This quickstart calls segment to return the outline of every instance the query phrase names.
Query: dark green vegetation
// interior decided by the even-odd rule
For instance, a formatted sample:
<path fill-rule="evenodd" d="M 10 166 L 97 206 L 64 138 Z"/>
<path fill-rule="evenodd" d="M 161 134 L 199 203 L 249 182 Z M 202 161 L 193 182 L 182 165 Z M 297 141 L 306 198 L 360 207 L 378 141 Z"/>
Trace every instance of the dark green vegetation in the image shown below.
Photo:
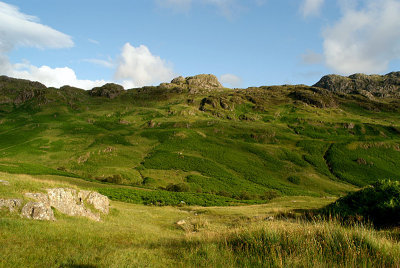
<path fill-rule="evenodd" d="M 322 213 L 340 217 L 347 221 L 363 221 L 361 220 L 369 221 L 378 227 L 391 227 L 400 225 L 400 182 L 396 181 L 379 181 L 356 192 L 350 194 L 337 200 L 335 203 L 329 205 L 321 211 L 324 212 Z"/>
<path fill-rule="evenodd" d="M 322 84 L 325 88 L 302 86 L 282 86 L 251 88 L 239 90 L 219 88 L 216 82 L 212 81 L 218 88 L 211 88 L 207 81 L 165 84 L 161 86 L 127 90 L 113 84 L 87 91 L 67 86 L 58 89 L 45 87 L 39 83 L 0 77 L 0 171 L 15 173 L 41 175 L 58 175 L 111 184 L 124 185 L 125 188 L 114 187 L 103 191 L 115 200 L 153 204 L 177 204 L 181 201 L 201 205 L 244 204 L 265 202 L 279 196 L 338 196 L 381 179 L 399 180 L 400 168 L 400 102 L 393 94 L 388 97 L 369 94 L 353 91 L 348 94 L 329 88 L 329 83 Z"/>

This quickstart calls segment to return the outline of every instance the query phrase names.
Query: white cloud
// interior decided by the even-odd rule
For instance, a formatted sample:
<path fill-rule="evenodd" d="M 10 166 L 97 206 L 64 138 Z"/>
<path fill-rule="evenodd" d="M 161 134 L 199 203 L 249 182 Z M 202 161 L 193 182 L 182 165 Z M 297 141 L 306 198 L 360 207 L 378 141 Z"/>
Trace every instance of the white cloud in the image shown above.
<path fill-rule="evenodd" d="M 52 68 L 48 66 L 37 67 L 27 62 L 12 65 L 12 67 L 9 72 L 9 76 L 20 78 L 41 82 L 47 86 L 56 87 L 58 88 L 65 85 L 68 85 L 85 89 L 90 89 L 94 87 L 104 85 L 108 81 L 100 80 L 79 80 L 76 75 L 74 71 L 70 68 L 66 67 L 60 68 Z"/>
<path fill-rule="evenodd" d="M 311 64 L 309 65 L 315 64 L 319 64 L 323 63 L 324 59 L 324 57 L 323 55 L 310 50 L 309 50 L 305 52 L 307 53 L 301 55 L 301 59 L 303 64 Z"/>
<path fill-rule="evenodd" d="M 1 2 L 0 3 L 0 53 L 5 53 L 11 51 L 16 46 L 26 46 L 42 48 L 61 48 L 72 47 L 74 44 L 70 36 L 53 29 L 48 26 L 38 23 L 38 19 L 36 17 L 27 15 L 20 12 L 17 7 Z"/>
<path fill-rule="evenodd" d="M 67 67 L 59 68 L 52 68 L 48 66 L 43 66 L 39 67 L 32 65 L 28 62 L 12 64 L 7 56 L 10 51 L 19 46 L 24 46 L 40 48 L 68 48 L 74 45 L 71 37 L 48 26 L 39 23 L 38 17 L 28 15 L 21 13 L 17 7 L 1 2 L 0 3 L 0 74 L 2 74 L 17 78 L 27 79 L 41 82 L 47 86 L 60 87 L 64 85 L 69 85 L 86 89 L 90 89 L 95 86 L 103 85 L 107 81 L 99 80 L 94 81 L 88 80 L 79 80 L 73 70 Z"/>
<path fill-rule="evenodd" d="M 223 74 L 225 75 L 221 75 L 219 80 L 220 80 L 223 85 L 228 86 L 234 88 L 239 88 L 242 84 L 242 79 L 239 77 L 233 74 Z"/>
<path fill-rule="evenodd" d="M 306 17 L 319 14 L 322 7 L 325 1 L 326 0 L 303 0 L 303 3 L 301 4 L 300 11 L 304 17 Z"/>
<path fill-rule="evenodd" d="M 100 42 L 96 40 L 89 38 L 88 41 L 93 44 L 98 45 L 100 44 Z"/>
<path fill-rule="evenodd" d="M 91 63 L 107 68 L 114 68 L 115 66 L 115 65 L 110 57 L 108 60 L 96 59 L 83 59 L 82 61 Z"/>
<path fill-rule="evenodd" d="M 400 21 L 399 17 L 400 11 L 400 1 L 396 0 L 367 0 L 363 6 L 358 9 L 351 5 L 342 6 L 343 16 L 333 26 L 326 29 L 323 34 L 324 40 L 324 55 L 327 66 L 342 74 L 349 74 L 358 72 L 369 73 L 379 73 L 387 70 L 389 63 L 393 60 L 400 58 Z"/>
<path fill-rule="evenodd" d="M 142 45 L 138 47 L 133 47 L 131 44 L 127 43 L 123 46 L 122 52 L 119 58 L 118 66 L 114 77 L 118 80 L 125 80 L 124 84 L 130 83 L 130 87 L 139 87 L 147 85 L 152 85 L 157 83 L 164 82 L 171 80 L 175 75 L 171 67 L 163 60 L 158 56 L 153 55 L 146 46 Z"/>

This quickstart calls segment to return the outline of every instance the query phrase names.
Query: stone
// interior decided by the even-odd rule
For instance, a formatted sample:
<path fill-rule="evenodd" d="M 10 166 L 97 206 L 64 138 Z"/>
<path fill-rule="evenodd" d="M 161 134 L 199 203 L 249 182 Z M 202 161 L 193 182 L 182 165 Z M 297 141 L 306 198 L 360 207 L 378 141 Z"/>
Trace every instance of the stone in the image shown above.
<path fill-rule="evenodd" d="M 124 88 L 120 85 L 112 83 L 108 83 L 100 87 L 96 87 L 91 90 L 89 92 L 91 96 L 102 97 L 106 97 L 110 99 L 113 99 L 118 96 L 124 92 Z"/>
<path fill-rule="evenodd" d="M 176 224 L 181 226 L 182 225 L 186 224 L 186 221 L 184 220 L 178 220 L 180 221 L 176 222 Z"/>
<path fill-rule="evenodd" d="M 55 219 L 53 211 L 49 205 L 45 203 L 41 202 L 29 202 L 22 208 L 21 215 L 24 219 L 25 218 L 37 220 L 52 220 L 54 221 Z"/>
<path fill-rule="evenodd" d="M 184 84 L 186 83 L 186 79 L 184 77 L 180 76 L 175 78 L 171 81 L 171 83 L 176 84 Z"/>
<path fill-rule="evenodd" d="M 196 76 L 188 77 L 187 76 L 186 81 L 189 86 L 193 86 L 206 89 L 219 88 L 223 88 L 223 87 L 220 83 L 215 75 L 209 74 L 201 74 Z"/>
<path fill-rule="evenodd" d="M 71 216 L 80 216 L 87 217 L 93 220 L 98 221 L 100 220 L 100 216 L 98 214 L 94 214 L 91 210 L 86 208 L 82 201 L 84 200 L 79 200 L 76 190 L 72 189 L 56 188 L 54 189 L 48 189 L 48 194 L 49 202 L 50 206 L 55 208 L 64 214 Z"/>
<path fill-rule="evenodd" d="M 92 212 L 89 208 L 85 207 L 85 202 L 91 205 L 98 211 L 104 214 L 109 214 L 109 201 L 107 197 L 96 192 L 83 190 L 79 191 L 73 189 L 61 188 L 55 188 L 53 189 L 47 189 L 47 194 L 41 193 L 25 193 L 26 196 L 35 200 L 39 203 L 43 204 L 50 207 L 53 207 L 62 213 L 71 216 L 80 216 L 89 218 L 96 221 L 100 221 L 100 217 L 99 213 Z"/>
<path fill-rule="evenodd" d="M 363 95 L 369 99 L 373 99 L 375 97 L 400 97 L 400 72 L 393 72 L 385 75 L 376 75 L 354 74 L 347 77 L 338 75 L 327 75 L 321 78 L 314 86 L 315 87 L 323 88 L 336 93 L 354 94 L 354 93 Z"/>
<path fill-rule="evenodd" d="M 80 191 L 79 195 L 78 193 L 78 197 L 80 196 L 84 196 L 86 197 L 82 199 L 85 200 L 86 200 L 87 203 L 93 205 L 94 208 L 105 214 L 108 214 L 109 212 L 109 200 L 107 197 L 96 192 Z"/>
<path fill-rule="evenodd" d="M 9 185 L 9 182 L 4 180 L 0 180 L 0 184 L 5 185 Z"/>
<path fill-rule="evenodd" d="M 3 207 L 7 207 L 11 213 L 12 212 L 13 212 L 22 205 L 22 200 L 18 199 L 0 199 L 0 210 Z"/>

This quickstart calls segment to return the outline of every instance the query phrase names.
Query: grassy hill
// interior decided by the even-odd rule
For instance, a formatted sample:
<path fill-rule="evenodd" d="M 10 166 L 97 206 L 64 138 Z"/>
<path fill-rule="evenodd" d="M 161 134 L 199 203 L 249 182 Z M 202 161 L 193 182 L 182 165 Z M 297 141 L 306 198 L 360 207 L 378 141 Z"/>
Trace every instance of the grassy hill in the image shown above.
<path fill-rule="evenodd" d="M 400 250 L 398 228 L 376 230 L 362 222 L 352 221 L 352 225 L 343 225 L 341 219 L 328 219 L 311 213 L 326 210 L 349 218 L 361 216 L 373 220 L 370 202 L 386 214 L 398 210 L 398 182 L 400 178 L 400 104 L 395 87 L 398 75 L 390 74 L 387 78 L 357 75 L 346 78 L 331 76 L 323 78 L 318 86 L 290 85 L 231 90 L 224 88 L 213 77 L 205 76 L 175 79 L 170 83 L 158 86 L 125 90 L 112 83 L 89 91 L 71 87 L 49 88 L 36 82 L 0 77 L 0 181 L 0 198 L 16 198 L 28 201 L 25 192 L 39 192 L 56 187 L 93 190 L 108 196 L 112 200 L 110 213 L 97 222 L 81 217 L 67 216 L 55 210 L 56 221 L 47 222 L 24 219 L 6 209 L 0 209 L 0 267 L 310 267 L 397 267 Z M 390 196 L 386 194 L 387 187 L 378 181 L 387 179 L 394 188 Z M 363 79 L 378 79 L 372 84 L 365 84 Z M 361 90 L 353 90 L 356 85 L 364 85 Z M 369 184 L 374 184 L 359 191 L 354 191 Z"/>
<path fill-rule="evenodd" d="M 201 196 L 213 195 L 224 200 L 251 200 L 255 203 L 264 202 L 278 196 L 298 195 L 309 196 L 340 196 L 347 192 L 381 179 L 399 180 L 400 168 L 397 164 L 400 159 L 400 100 L 396 98 L 370 98 L 358 93 L 351 94 L 335 93 L 327 89 L 302 85 L 263 87 L 234 90 L 221 88 L 201 88 L 184 84 L 164 84 L 160 86 L 126 90 L 112 84 L 88 91 L 66 86 L 59 89 L 47 88 L 40 83 L 3 77 L 0 80 L 0 171 L 6 172 L 39 175 L 59 175 L 114 184 L 135 186 L 138 192 L 142 189 L 166 190 Z M 127 193 L 115 194 L 115 190 L 104 193 L 115 198 L 122 198 Z"/>

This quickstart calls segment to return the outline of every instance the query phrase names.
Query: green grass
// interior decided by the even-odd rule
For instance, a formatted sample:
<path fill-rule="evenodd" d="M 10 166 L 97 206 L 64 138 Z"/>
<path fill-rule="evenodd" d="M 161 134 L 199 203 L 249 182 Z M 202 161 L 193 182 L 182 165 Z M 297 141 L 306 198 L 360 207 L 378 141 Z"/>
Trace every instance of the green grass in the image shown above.
<path fill-rule="evenodd" d="M 85 218 L 65 216 L 55 210 L 57 220 L 53 222 L 46 222 L 27 220 L 0 208 L 0 267 L 126 267 L 298 267 L 364 267 L 397 267 L 400 250 L 399 231 L 377 231 L 365 225 L 343 226 L 335 221 L 307 221 L 279 218 L 279 214 L 296 215 L 299 209 L 319 209 L 335 199 L 308 197 L 282 197 L 262 205 L 246 205 L 229 207 L 167 206 L 148 206 L 123 202 L 111 201 L 111 210 L 109 215 L 103 217 L 101 222 L 95 222 Z M 9 186 L 0 186 L 0 194 L 6 197 L 21 198 L 24 192 L 38 192 L 48 188 L 59 187 L 112 191 L 100 184 L 62 177 L 48 176 L 11 175 L 0 172 L 0 179 L 9 181 Z M 175 223 L 181 220 L 186 221 L 182 226 Z M 135 194 L 129 188 L 127 197 Z M 276 219 L 266 221 L 271 216 Z"/>
<path fill-rule="evenodd" d="M 0 171 L 25 174 L 48 174 L 77 177 L 105 181 L 115 177 L 116 184 L 144 187 L 153 190 L 160 190 L 171 184 L 188 183 L 191 195 L 209 194 L 236 199 L 242 198 L 260 200 L 266 195 L 273 193 L 279 196 L 340 196 L 361 186 L 374 182 L 378 177 L 397 180 L 400 170 L 397 169 L 400 119 L 396 111 L 397 104 L 385 99 L 371 101 L 343 96 L 333 96 L 337 106 L 318 108 L 318 99 L 325 103 L 327 97 L 314 89 L 303 86 L 257 87 L 235 91 L 227 90 L 202 94 L 189 94 L 186 90 L 166 89 L 153 87 L 131 90 L 112 100 L 104 97 L 92 97 L 86 92 L 75 88 L 51 89 L 43 90 L 41 97 L 20 104 L 4 103 L 0 105 Z M 1 94 L 14 98 L 17 91 L 29 90 L 26 83 L 19 81 L 8 81 Z M 348 148 L 353 143 L 367 144 L 374 143 L 390 144 L 392 147 Z M 204 111 L 200 110 L 204 98 L 212 99 L 215 105 L 206 104 Z M 309 100 L 295 98 L 297 92 Z M 359 159 L 364 159 L 367 165 L 359 165 Z M 145 177 L 152 177 L 152 182 L 145 181 Z M 227 105 L 225 110 L 221 105 L 221 101 Z M 287 178 L 296 178 L 295 183 Z"/>

